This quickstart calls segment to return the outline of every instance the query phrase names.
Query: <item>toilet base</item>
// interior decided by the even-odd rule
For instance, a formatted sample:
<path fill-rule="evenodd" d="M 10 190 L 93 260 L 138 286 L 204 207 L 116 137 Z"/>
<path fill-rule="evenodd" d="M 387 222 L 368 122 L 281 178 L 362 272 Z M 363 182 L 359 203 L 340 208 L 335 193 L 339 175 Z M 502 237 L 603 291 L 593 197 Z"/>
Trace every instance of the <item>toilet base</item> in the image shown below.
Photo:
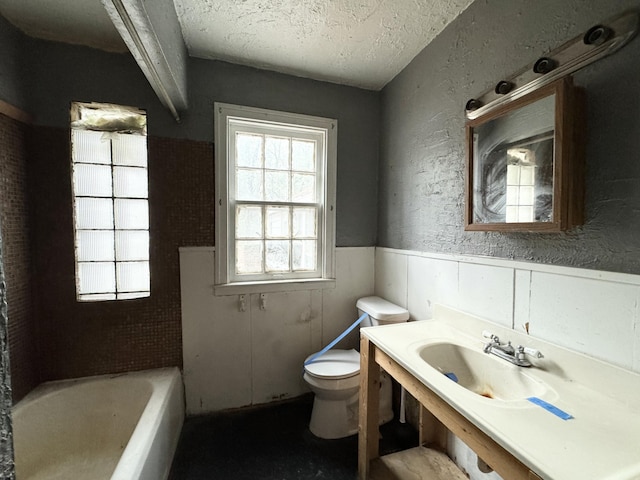
<path fill-rule="evenodd" d="M 359 412 L 359 391 L 347 399 L 339 400 L 324 398 L 316 393 L 309 427 L 310 431 L 317 437 L 325 439 L 337 439 L 353 435 L 358 432 Z M 379 426 L 393 420 L 391 378 L 382 370 L 380 380 L 381 384 L 379 410 Z"/>

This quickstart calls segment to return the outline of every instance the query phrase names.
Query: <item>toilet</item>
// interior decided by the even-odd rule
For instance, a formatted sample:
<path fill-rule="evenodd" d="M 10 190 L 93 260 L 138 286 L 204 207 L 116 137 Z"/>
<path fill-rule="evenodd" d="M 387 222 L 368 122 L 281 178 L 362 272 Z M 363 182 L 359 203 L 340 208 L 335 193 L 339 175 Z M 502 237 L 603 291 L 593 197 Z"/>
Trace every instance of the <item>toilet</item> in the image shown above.
<path fill-rule="evenodd" d="M 311 363 L 305 366 L 304 379 L 315 394 L 309 429 L 316 437 L 327 439 L 345 438 L 358 432 L 358 409 L 360 378 L 360 355 L 355 349 L 347 350 L 331 349 Z M 409 311 L 377 296 L 370 296 L 358 299 L 356 306 L 360 315 L 368 313 L 360 326 L 373 326 L 405 322 L 409 319 Z M 382 370 L 380 380 L 381 384 L 379 408 L 379 416 L 381 425 L 393 419 L 391 378 Z"/>

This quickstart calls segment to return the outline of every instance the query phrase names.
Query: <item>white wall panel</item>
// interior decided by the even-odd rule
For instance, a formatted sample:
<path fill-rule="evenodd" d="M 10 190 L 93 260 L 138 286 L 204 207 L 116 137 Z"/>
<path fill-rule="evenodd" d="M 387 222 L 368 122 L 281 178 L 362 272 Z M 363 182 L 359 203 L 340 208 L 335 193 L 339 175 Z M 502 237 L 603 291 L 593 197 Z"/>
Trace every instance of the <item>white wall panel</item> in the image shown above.
<path fill-rule="evenodd" d="M 183 367 L 187 412 L 191 415 L 251 404 L 251 352 L 250 321 L 249 312 L 238 312 L 237 297 L 214 297 L 213 292 L 213 272 L 214 254 L 213 249 L 197 248 L 180 250 L 180 261 L 182 317 Z"/>
<path fill-rule="evenodd" d="M 515 275 L 514 298 L 514 313 L 513 328 L 519 331 L 527 331 L 525 326 L 530 320 L 530 294 L 531 278 L 532 272 L 528 270 L 515 269 Z"/>
<path fill-rule="evenodd" d="M 465 472 L 471 480 L 502 480 L 502 477 L 495 472 L 485 473 L 481 472 L 477 466 L 478 457 L 468 446 L 453 434 L 449 432 L 448 437 L 448 452 L 450 456 L 456 464 L 465 466 Z"/>
<path fill-rule="evenodd" d="M 531 286 L 530 333 L 535 336 L 568 348 L 586 353 L 629 369 L 633 368 L 634 326 L 637 310 L 638 286 L 593 279 L 533 272 Z"/>
<path fill-rule="evenodd" d="M 402 307 L 407 308 L 407 256 L 403 254 L 399 254 L 383 249 L 377 248 L 375 255 L 375 294 L 385 299 Z"/>
<path fill-rule="evenodd" d="M 357 298 L 372 294 L 374 289 L 374 248 L 337 248 L 336 287 L 319 290 L 290 291 L 266 294 L 266 310 L 260 310 L 259 294 L 246 294 L 246 312 L 239 312 L 239 295 L 214 296 L 214 247 L 186 247 L 180 248 L 184 377 L 188 414 L 199 414 L 267 402 L 299 395 L 310 391 L 302 378 L 303 360 L 332 340 L 357 318 L 355 304 Z M 359 335 L 356 331 L 347 339 L 352 343 L 340 347 L 357 347 Z"/>
<path fill-rule="evenodd" d="M 252 399 L 251 370 L 252 353 L 251 348 L 251 320 L 249 311 L 239 312 L 237 296 L 217 297 L 213 296 L 213 310 L 205 324 L 200 324 L 199 332 L 203 346 L 199 360 L 198 380 L 197 384 L 199 389 L 204 389 L 203 394 L 200 399 L 203 411 L 213 411 L 249 405 Z"/>
<path fill-rule="evenodd" d="M 260 294 L 251 294 L 251 349 L 253 353 L 252 375 L 253 391 L 252 404 L 258 404 L 298 396 L 308 390 L 302 377 L 303 360 L 312 352 L 311 337 L 311 290 L 266 294 L 266 309 L 260 309 Z"/>
<path fill-rule="evenodd" d="M 455 308 L 459 308 L 458 279 L 458 263 L 454 261 L 441 260 L 417 256 L 407 256 L 408 275 L 407 296 L 407 308 L 411 314 L 411 318 L 415 320 L 423 320 L 433 318 L 433 305 L 438 304 L 446 305 Z"/>
<path fill-rule="evenodd" d="M 310 325 L 310 340 L 311 352 L 315 352 L 321 349 L 323 344 L 322 334 L 323 332 L 323 290 L 311 290 L 311 306 L 308 312 Z"/>
<path fill-rule="evenodd" d="M 460 262 L 459 267 L 459 290 L 460 300 L 459 305 L 460 309 L 511 328 L 513 323 L 514 279 L 514 270 L 510 268 Z"/>
<path fill-rule="evenodd" d="M 357 300 L 362 297 L 372 295 L 374 291 L 374 261 L 375 248 L 341 248 L 336 251 L 336 287 L 332 289 L 326 289 L 322 291 L 323 300 L 322 304 L 323 316 L 322 347 L 325 346 L 340 334 L 358 318 L 356 306 Z M 338 344 L 336 348 L 355 348 L 359 346 L 359 333 L 357 329 Z"/>

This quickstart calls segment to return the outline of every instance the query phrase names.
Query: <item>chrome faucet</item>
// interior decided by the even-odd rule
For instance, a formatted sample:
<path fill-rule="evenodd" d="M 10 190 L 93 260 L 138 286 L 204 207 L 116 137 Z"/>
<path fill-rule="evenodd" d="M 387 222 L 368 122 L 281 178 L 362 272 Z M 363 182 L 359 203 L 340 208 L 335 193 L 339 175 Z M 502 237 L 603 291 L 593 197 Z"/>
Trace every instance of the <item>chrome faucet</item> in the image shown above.
<path fill-rule="evenodd" d="M 499 337 L 487 331 L 482 332 L 483 337 L 491 339 L 485 344 L 483 348 L 484 353 L 493 354 L 515 365 L 522 367 L 528 367 L 532 366 L 531 362 L 526 358 L 526 354 L 536 358 L 543 358 L 543 354 L 539 350 L 519 345 L 517 347 L 513 347 L 510 341 L 506 343 L 501 343 Z"/>

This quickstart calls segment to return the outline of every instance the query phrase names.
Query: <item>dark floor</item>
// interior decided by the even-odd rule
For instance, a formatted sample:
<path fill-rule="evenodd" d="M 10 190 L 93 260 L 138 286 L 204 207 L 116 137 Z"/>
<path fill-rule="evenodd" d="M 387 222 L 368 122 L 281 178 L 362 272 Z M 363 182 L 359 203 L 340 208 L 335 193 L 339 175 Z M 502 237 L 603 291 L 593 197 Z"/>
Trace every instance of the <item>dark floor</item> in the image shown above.
<path fill-rule="evenodd" d="M 321 440 L 309 432 L 308 426 L 313 400 L 310 395 L 293 401 L 270 406 L 212 415 L 186 418 L 169 480 L 355 480 L 357 473 L 357 435 L 337 440 Z M 384 454 L 416 446 L 418 441 L 416 430 L 395 420 L 381 427 L 380 453 Z"/>

